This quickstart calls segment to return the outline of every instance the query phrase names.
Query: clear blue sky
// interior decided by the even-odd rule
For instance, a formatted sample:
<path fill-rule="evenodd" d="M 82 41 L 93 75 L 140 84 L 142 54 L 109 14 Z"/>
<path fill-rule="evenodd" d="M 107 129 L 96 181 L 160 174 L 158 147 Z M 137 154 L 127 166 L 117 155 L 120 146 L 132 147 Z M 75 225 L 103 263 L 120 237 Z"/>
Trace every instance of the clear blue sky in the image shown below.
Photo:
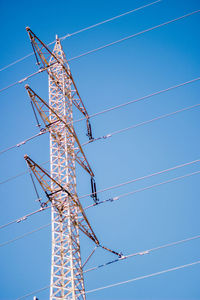
<path fill-rule="evenodd" d="M 199 27 L 200 13 L 87 56 L 72 61 L 70 65 L 74 78 L 87 110 L 91 114 L 102 110 L 198 77 L 200 65 L 199 52 Z M 185 179 L 124 198 L 114 203 L 108 203 L 88 210 L 87 215 L 97 235 L 102 243 L 113 249 L 127 254 L 152 248 L 167 243 L 190 237 L 200 233 L 199 174 Z M 96 175 L 97 188 L 101 189 L 183 163 L 199 159 L 199 107 L 107 139 L 89 145 L 84 149 Z M 62 36 L 151 2 L 146 0 L 120 1 L 51 1 L 2 1 L 0 5 L 1 15 L 1 59 L 0 66 L 2 67 L 31 52 L 31 46 L 25 29 L 28 25 L 46 44 L 55 39 L 55 34 Z M 0 248 L 0 300 L 12 300 L 48 285 L 50 280 L 51 244 L 50 227 Z M 200 1 L 163 0 L 159 3 L 109 23 L 67 39 L 62 43 L 67 59 L 108 43 L 193 11 L 200 8 Z M 195 300 L 200 299 L 199 280 L 200 264 L 192 267 L 89 294 L 87 300 L 103 300 Z M 89 273 L 85 277 L 85 285 L 88 290 L 185 264 L 198 260 L 200 241 L 196 240 L 177 246 L 157 251 L 145 256 L 132 258 Z M 98 137 L 109 133 L 191 105 L 199 103 L 199 81 L 189 85 L 155 97 L 97 117 L 91 120 L 94 136 Z M 0 129 L 1 150 L 20 142 L 38 132 L 23 83 L 0 93 L 1 118 Z M 0 185 L 1 197 L 0 224 L 4 224 L 39 208 L 29 175 L 25 175 Z M 26 153 L 40 164 L 49 159 L 49 138 L 47 134 L 21 147 L 0 155 L 1 172 L 0 182 L 27 170 L 23 157 Z M 103 200 L 153 184 L 199 170 L 199 163 L 146 180 L 100 194 L 99 199 Z M 47 211 L 34 216 L 21 223 L 0 230 L 0 244 L 50 222 L 50 212 Z M 37 70 L 34 57 L 31 57 L 1 72 L 0 89 L 16 81 Z M 42 97 L 48 101 L 48 83 L 46 74 L 41 74 L 30 79 L 27 83 Z M 78 192 L 80 196 L 90 192 L 89 177 L 77 168 Z M 88 268 L 116 258 L 113 255 L 98 249 L 88 265 Z M 93 248 L 92 242 L 81 236 L 81 245 L 83 260 Z M 79 122 L 76 126 L 81 142 L 86 141 L 85 124 Z M 49 290 L 37 294 L 40 300 L 48 300 Z M 92 200 L 88 198 L 82 200 L 83 206 L 88 205 Z M 75 119 L 81 117 L 74 108 Z"/>

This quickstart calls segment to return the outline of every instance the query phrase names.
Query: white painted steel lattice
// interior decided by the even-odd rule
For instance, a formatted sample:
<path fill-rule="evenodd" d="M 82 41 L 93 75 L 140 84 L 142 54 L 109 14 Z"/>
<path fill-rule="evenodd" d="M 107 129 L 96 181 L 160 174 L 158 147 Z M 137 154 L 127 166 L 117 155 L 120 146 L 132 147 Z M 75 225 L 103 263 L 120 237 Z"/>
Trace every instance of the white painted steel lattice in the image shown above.
<path fill-rule="evenodd" d="M 85 299 L 84 281 L 81 264 L 79 236 L 79 228 L 77 224 L 74 220 L 82 221 L 82 214 L 79 214 L 79 208 L 75 205 L 70 196 L 63 191 L 59 191 L 51 209 L 52 209 L 52 255 L 51 278 L 50 300 L 63 299 Z M 65 188 L 76 198 L 76 184 L 75 163 L 74 138 L 72 134 L 62 122 L 57 122 L 56 115 L 50 111 L 50 120 L 53 124 L 52 127 L 60 138 L 58 141 L 50 130 L 50 153 L 51 177 L 61 184 Z M 61 90 L 50 75 L 49 77 L 49 106 L 53 108 L 67 123 L 69 127 L 73 130 L 72 96 L 72 83 L 69 77 L 67 77 L 62 65 L 63 63 L 69 69 L 66 59 L 59 40 L 57 39 L 53 52 L 62 64 L 57 63 L 52 55 L 50 60 L 50 64 L 54 63 L 50 70 L 59 80 L 59 85 L 63 85 Z M 56 206 L 62 204 L 62 213 L 56 209 Z M 57 190 L 57 186 L 52 181 L 52 190 Z M 63 91 L 67 91 L 66 96 L 63 95 Z"/>

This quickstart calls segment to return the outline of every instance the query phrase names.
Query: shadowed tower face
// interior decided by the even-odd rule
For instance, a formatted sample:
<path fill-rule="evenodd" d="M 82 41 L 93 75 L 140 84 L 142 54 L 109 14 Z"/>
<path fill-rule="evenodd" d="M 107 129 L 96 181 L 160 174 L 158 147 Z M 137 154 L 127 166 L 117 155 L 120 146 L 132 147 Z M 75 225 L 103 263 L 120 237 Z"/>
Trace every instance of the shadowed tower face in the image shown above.
<path fill-rule="evenodd" d="M 63 299 L 85 299 L 85 293 L 80 251 L 79 230 L 77 223 L 83 221 L 83 217 L 79 210 L 79 207 L 75 205 L 71 197 L 63 191 L 58 189 L 54 182 L 51 182 L 51 187 L 56 193 L 52 200 L 52 253 L 51 276 L 50 300 Z M 68 125 L 67 128 L 63 122 L 58 122 L 55 114 L 49 111 L 49 118 L 51 123 L 50 140 L 50 153 L 51 177 L 61 184 L 76 200 L 76 189 L 75 158 L 73 128 L 73 118 L 72 105 L 73 83 L 63 68 L 63 64 L 67 68 L 70 75 L 70 70 L 68 65 L 59 39 L 57 38 L 53 53 L 58 58 L 61 63 L 56 62 L 55 58 L 51 56 L 49 64 L 53 64 L 49 71 L 49 104 Z M 59 83 L 55 81 L 55 77 L 51 76 L 51 72 L 59 79 Z"/>

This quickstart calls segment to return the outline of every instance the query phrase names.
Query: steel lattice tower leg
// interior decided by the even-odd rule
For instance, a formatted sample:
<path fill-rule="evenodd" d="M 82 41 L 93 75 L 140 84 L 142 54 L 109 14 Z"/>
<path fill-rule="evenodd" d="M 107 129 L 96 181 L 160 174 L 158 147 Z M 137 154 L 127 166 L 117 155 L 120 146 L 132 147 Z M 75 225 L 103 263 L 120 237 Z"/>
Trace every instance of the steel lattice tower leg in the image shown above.
<path fill-rule="evenodd" d="M 82 218 L 79 213 L 79 209 L 74 204 L 70 197 L 63 191 L 58 191 L 56 199 L 53 204 L 51 213 L 52 215 L 52 254 L 51 279 L 50 300 L 63 299 L 85 299 L 85 295 L 83 274 L 81 265 L 81 261 L 79 237 L 79 229 L 74 220 Z M 60 122 L 56 122 L 55 115 L 50 112 L 50 119 L 60 139 L 57 141 L 51 132 L 50 137 L 50 161 L 51 177 L 61 184 L 65 188 L 75 197 L 77 197 L 76 192 L 75 156 L 74 149 L 74 138 L 64 124 Z M 56 63 L 53 55 L 50 60 L 50 64 L 55 63 L 49 70 L 56 74 L 63 86 L 63 90 L 67 90 L 65 97 L 62 91 L 56 85 L 54 80 L 49 76 L 49 104 L 72 128 L 73 122 L 72 101 L 71 94 L 73 91 L 71 90 L 72 82 L 66 75 L 61 64 Z M 67 62 L 59 40 L 57 38 L 53 53 L 63 64 Z M 62 212 L 56 209 L 56 205 L 62 205 Z M 53 182 L 52 184 L 53 191 L 58 189 Z"/>

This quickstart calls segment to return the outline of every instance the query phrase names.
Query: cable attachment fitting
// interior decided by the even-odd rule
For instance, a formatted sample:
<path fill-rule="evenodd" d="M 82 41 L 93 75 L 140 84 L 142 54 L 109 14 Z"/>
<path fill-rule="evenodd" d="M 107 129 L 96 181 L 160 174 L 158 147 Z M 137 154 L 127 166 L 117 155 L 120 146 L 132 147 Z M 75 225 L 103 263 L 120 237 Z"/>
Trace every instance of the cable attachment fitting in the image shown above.
<path fill-rule="evenodd" d="M 42 198 L 39 198 L 34 201 L 39 202 L 42 209 L 46 208 L 48 206 L 47 203 L 42 201 Z"/>
<path fill-rule="evenodd" d="M 21 223 L 19 222 L 26 220 L 28 218 L 25 216 L 21 218 L 16 221 L 17 223 Z"/>
<path fill-rule="evenodd" d="M 88 118 L 87 117 L 87 122 L 86 120 L 87 126 L 87 132 L 86 136 L 88 136 L 90 141 L 94 139 L 92 135 L 92 131 L 90 122 Z"/>
<path fill-rule="evenodd" d="M 17 82 L 22 83 L 28 79 L 28 77 L 26 77 L 22 79 Z"/>
<path fill-rule="evenodd" d="M 47 129 L 45 128 L 41 128 L 39 134 L 41 134 L 41 135 L 45 133 L 46 131 L 47 133 Z"/>
<path fill-rule="evenodd" d="M 105 200 L 111 202 L 116 201 L 120 198 L 118 197 L 114 197 L 112 198 L 107 199 L 109 200 Z"/>
<path fill-rule="evenodd" d="M 42 201 L 42 198 L 39 198 L 35 200 L 35 201 L 39 202 L 42 209 L 43 209 L 48 206 L 47 203 Z"/>
<path fill-rule="evenodd" d="M 23 141 L 19 143 L 15 146 L 19 147 L 25 144 L 26 142 L 27 141 Z"/>
<path fill-rule="evenodd" d="M 90 196 L 92 197 L 90 198 L 94 198 L 93 199 L 96 204 L 99 202 L 98 196 L 97 198 L 96 183 L 94 177 L 91 177 L 91 188 L 92 192 Z"/>
<path fill-rule="evenodd" d="M 104 136 L 101 138 L 106 139 L 112 136 L 111 134 L 108 134 Z"/>
<path fill-rule="evenodd" d="M 139 255 L 142 255 L 149 254 L 149 250 L 145 250 L 147 251 L 140 252 Z"/>

